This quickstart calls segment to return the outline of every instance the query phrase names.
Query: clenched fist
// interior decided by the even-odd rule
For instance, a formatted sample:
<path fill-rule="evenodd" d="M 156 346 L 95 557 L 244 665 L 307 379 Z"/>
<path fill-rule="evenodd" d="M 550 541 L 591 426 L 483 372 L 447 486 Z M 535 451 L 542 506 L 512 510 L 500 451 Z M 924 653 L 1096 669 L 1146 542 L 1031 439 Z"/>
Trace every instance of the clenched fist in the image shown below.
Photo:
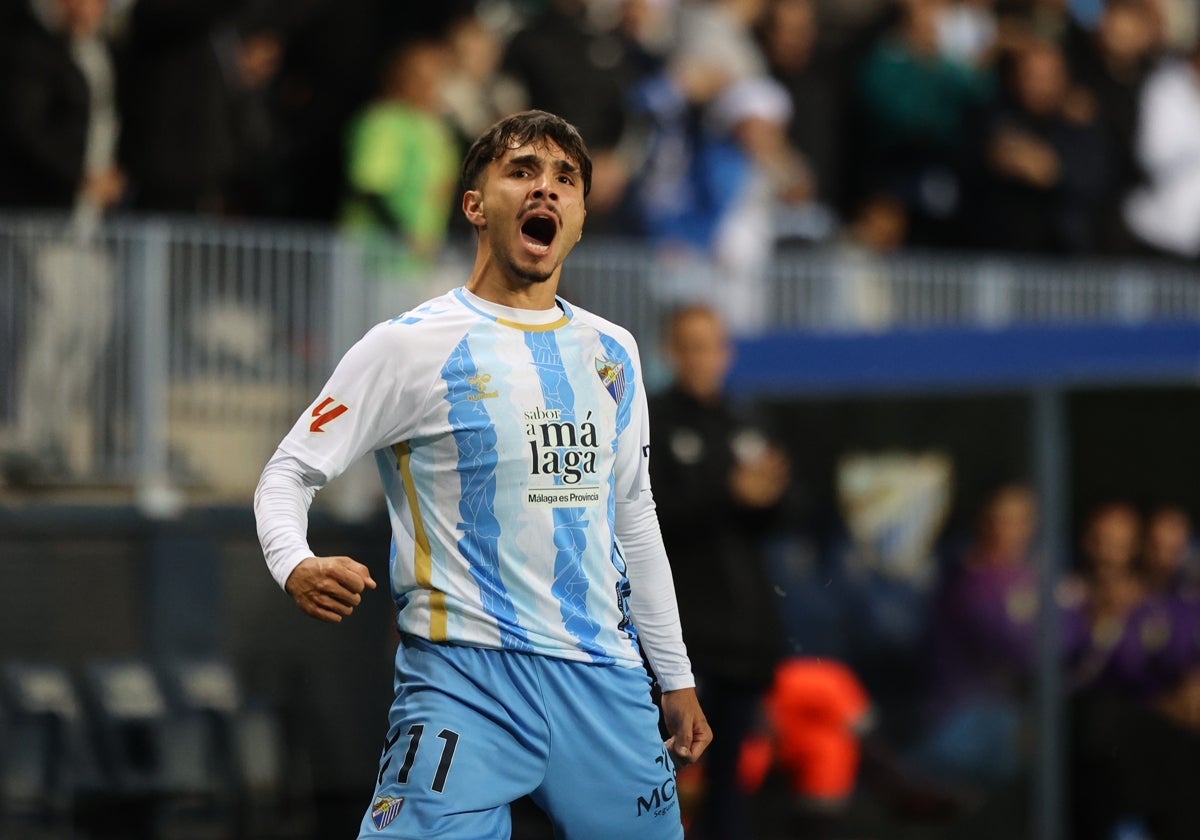
<path fill-rule="evenodd" d="M 285 588 L 302 610 L 309 615 L 326 622 L 337 623 L 351 614 L 362 599 L 364 589 L 376 589 L 377 585 L 366 566 L 344 556 L 310 557 L 300 563 L 292 572 L 286 581 Z"/>

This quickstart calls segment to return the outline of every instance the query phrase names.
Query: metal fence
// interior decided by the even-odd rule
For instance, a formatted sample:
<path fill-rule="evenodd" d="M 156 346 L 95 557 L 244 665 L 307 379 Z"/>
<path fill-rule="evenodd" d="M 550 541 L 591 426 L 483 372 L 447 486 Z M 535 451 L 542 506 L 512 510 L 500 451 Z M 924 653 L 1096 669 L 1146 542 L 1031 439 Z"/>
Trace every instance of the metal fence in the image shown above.
<path fill-rule="evenodd" d="M 325 228 L 167 220 L 120 220 L 88 233 L 61 217 L 0 217 L 0 443 L 9 480 L 142 490 L 149 505 L 173 492 L 178 499 L 245 499 L 267 457 L 346 349 L 368 326 L 421 297 L 464 281 L 470 268 L 469 242 L 449 249 L 445 262 L 419 280 L 406 273 L 404 257 L 384 246 L 347 239 Z M 562 288 L 564 297 L 630 328 L 652 357 L 662 314 L 681 299 L 704 297 L 751 314 L 739 323 L 745 329 L 876 331 L 905 327 L 982 326 L 992 328 L 1027 322 L 1101 321 L 1131 324 L 1200 319 L 1200 271 L 1164 264 L 1045 261 L 987 256 L 915 254 L 881 257 L 831 246 L 781 252 L 763 277 L 749 278 L 676 255 L 656 254 L 642 243 L 585 240 L 570 260 Z"/>
<path fill-rule="evenodd" d="M 364 320 L 354 294 L 362 285 L 340 264 L 349 249 L 327 231 L 158 221 L 114 223 L 86 237 L 69 220 L 24 218 L 0 220 L 0 353 L 6 361 L 0 383 L 0 431 L 10 477 L 37 483 L 177 488 L 196 493 L 244 493 L 277 441 Z"/>

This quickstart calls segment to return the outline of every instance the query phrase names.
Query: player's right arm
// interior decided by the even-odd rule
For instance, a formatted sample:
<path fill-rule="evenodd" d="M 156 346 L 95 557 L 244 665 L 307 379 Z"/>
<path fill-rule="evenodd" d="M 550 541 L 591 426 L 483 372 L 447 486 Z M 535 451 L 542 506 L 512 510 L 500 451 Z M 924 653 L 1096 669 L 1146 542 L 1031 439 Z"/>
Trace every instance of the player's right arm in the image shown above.
<path fill-rule="evenodd" d="M 346 353 L 316 401 L 303 413 L 265 467 L 255 492 L 254 505 L 259 538 L 271 575 L 289 593 L 305 613 L 325 621 L 338 622 L 358 605 L 365 590 L 377 587 L 367 567 L 345 556 L 317 556 L 307 544 L 308 510 L 317 491 L 365 453 L 407 437 L 412 419 L 399 416 L 398 406 L 406 404 L 403 382 L 398 378 L 401 331 L 380 324 Z"/>
<path fill-rule="evenodd" d="M 361 600 L 364 590 L 377 588 L 367 567 L 346 556 L 316 557 L 308 545 L 306 537 L 308 510 L 315 493 L 325 483 L 324 476 L 281 450 L 277 451 L 264 469 L 255 493 L 254 506 L 260 541 L 270 572 L 306 614 L 324 621 L 335 623 L 350 615 Z"/>

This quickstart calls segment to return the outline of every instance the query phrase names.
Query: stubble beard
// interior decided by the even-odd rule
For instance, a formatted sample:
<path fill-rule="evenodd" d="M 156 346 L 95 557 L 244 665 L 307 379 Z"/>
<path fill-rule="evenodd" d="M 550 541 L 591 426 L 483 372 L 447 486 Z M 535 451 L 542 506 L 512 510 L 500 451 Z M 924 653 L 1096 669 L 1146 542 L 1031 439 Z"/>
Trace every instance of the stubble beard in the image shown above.
<path fill-rule="evenodd" d="M 550 279 L 557 267 L 556 265 L 546 270 L 535 268 L 525 268 L 518 264 L 510 248 L 505 248 L 501 250 L 492 249 L 504 272 L 531 285 L 545 282 Z"/>

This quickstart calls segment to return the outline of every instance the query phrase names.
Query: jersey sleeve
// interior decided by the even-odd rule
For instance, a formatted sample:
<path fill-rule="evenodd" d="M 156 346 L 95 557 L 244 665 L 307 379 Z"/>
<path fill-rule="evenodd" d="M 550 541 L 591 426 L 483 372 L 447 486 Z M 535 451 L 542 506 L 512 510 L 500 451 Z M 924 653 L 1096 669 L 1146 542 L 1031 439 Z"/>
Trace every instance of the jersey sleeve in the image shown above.
<path fill-rule="evenodd" d="M 270 572 L 282 588 L 295 567 L 312 554 L 306 539 L 308 509 L 316 492 L 365 453 L 405 438 L 413 421 L 412 412 L 402 412 L 399 407 L 411 404 L 405 381 L 399 375 L 405 355 L 397 330 L 383 323 L 372 330 L 347 352 L 317 398 L 299 418 L 264 469 L 255 492 L 254 507 L 259 537 Z"/>
<path fill-rule="evenodd" d="M 323 475 L 326 483 L 339 475 L 362 455 L 405 439 L 411 434 L 416 420 L 416 411 L 403 411 L 404 406 L 414 406 L 421 396 L 414 393 L 410 378 L 404 377 L 405 361 L 403 327 L 385 323 L 375 327 L 346 353 L 317 397 L 300 417 L 281 443 L 278 449 Z"/>
<path fill-rule="evenodd" d="M 308 510 L 316 493 L 323 485 L 324 481 L 320 473 L 310 470 L 296 459 L 277 450 L 264 469 L 255 492 L 253 506 L 259 539 L 268 568 L 278 585 L 283 588 L 294 569 L 314 554 L 307 541 Z"/>
<path fill-rule="evenodd" d="M 667 691 L 694 686 L 695 682 L 683 639 L 671 569 L 661 535 L 649 480 L 649 419 L 644 385 L 640 375 L 640 360 L 635 345 L 631 350 L 633 390 L 629 397 L 629 418 L 618 438 L 615 484 L 616 496 L 614 531 L 624 551 L 631 590 L 630 608 L 646 656 L 662 688 Z"/>

